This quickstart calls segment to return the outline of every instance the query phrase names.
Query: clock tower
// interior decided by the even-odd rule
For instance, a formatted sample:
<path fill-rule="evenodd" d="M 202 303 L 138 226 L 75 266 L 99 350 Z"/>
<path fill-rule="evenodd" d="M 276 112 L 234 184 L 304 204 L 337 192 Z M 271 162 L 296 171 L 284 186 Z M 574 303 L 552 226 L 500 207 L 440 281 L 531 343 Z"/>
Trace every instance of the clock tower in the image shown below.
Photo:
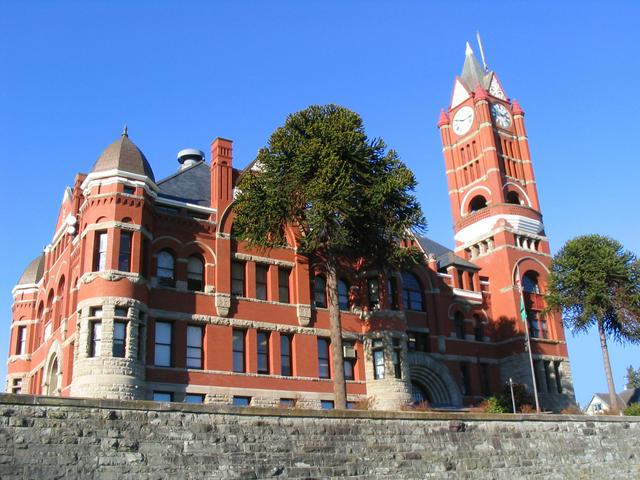
<path fill-rule="evenodd" d="M 524 112 L 518 103 L 508 97 L 496 73 L 481 65 L 467 42 L 465 59 L 461 75 L 455 78 L 450 107 L 441 113 L 438 123 L 442 141 L 455 236 L 455 252 L 481 268 L 480 275 L 490 295 L 489 327 L 492 342 L 500 344 L 498 359 L 501 381 L 510 378 L 534 390 L 528 354 L 525 349 L 525 328 L 529 329 L 538 389 L 543 407 L 557 409 L 574 402 L 570 370 L 563 326 L 559 315 L 543 315 L 544 303 L 543 293 L 546 286 L 551 258 L 548 240 L 545 232 L 525 127 Z M 521 319 L 519 282 L 521 282 L 527 313 L 527 326 Z"/>

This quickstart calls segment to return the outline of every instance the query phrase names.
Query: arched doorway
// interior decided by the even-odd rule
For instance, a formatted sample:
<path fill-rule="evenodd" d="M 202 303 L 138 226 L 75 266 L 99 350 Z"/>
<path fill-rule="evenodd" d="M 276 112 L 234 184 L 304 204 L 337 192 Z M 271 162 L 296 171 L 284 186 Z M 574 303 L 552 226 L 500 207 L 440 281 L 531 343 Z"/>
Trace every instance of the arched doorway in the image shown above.
<path fill-rule="evenodd" d="M 62 374 L 60 361 L 61 355 L 61 349 L 60 344 L 56 341 L 54 341 L 50 348 L 45 367 L 42 389 L 42 394 L 54 396 L 60 395 Z"/>
<path fill-rule="evenodd" d="M 435 359 L 425 352 L 411 351 L 409 355 L 412 400 L 415 402 L 420 402 L 426 400 L 431 406 L 440 407 L 461 407 L 463 402 L 459 387 L 453 379 L 447 367 L 441 362 Z"/>

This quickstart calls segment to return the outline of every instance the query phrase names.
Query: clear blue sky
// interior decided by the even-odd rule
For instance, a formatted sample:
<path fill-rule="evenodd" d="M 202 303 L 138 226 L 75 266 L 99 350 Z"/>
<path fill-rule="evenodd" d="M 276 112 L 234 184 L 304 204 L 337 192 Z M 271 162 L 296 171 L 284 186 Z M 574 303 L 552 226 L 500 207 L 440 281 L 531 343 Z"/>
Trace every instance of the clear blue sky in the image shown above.
<path fill-rule="evenodd" d="M 0 7 L 0 148 L 1 156 L 0 192 L 4 206 L 0 211 L 0 376 L 4 385 L 12 287 L 29 261 L 50 241 L 63 190 L 79 171 L 87 172 L 103 149 L 120 134 L 123 124 L 128 122 L 131 139 L 144 151 L 159 179 L 177 170 L 176 151 L 189 146 L 207 151 L 216 135 L 234 139 L 235 166 L 245 166 L 287 114 L 312 104 L 339 103 L 362 114 L 369 136 L 381 136 L 415 172 L 419 181 L 419 197 L 429 223 L 429 236 L 453 247 L 451 220 L 437 122 L 439 110 L 448 105 L 455 75 L 461 73 L 465 42 L 481 31 L 489 66 L 499 74 L 508 96 L 518 99 L 524 109 L 547 232 L 555 251 L 572 236 L 592 232 L 610 235 L 640 254 L 640 230 L 636 196 L 639 155 L 637 144 L 640 114 L 640 57 L 638 53 L 640 8 L 637 3 L 544 2 L 308 1 L 201 2 L 135 1 L 2 1 Z M 583 405 L 594 391 L 607 391 L 596 333 L 568 338 L 577 398 Z M 632 363 L 640 367 L 640 347 L 611 346 L 611 356 L 618 389 L 622 389 L 625 367 Z"/>

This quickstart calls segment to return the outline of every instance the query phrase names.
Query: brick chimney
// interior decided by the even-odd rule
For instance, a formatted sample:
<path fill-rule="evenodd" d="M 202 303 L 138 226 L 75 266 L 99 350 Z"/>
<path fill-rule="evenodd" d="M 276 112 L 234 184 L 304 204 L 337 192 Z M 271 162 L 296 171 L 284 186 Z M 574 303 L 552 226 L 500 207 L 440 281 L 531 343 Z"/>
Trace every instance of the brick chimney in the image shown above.
<path fill-rule="evenodd" d="M 217 137 L 211 145 L 211 208 L 217 209 L 218 217 L 226 207 L 230 204 L 233 199 L 232 166 L 232 141 Z"/>

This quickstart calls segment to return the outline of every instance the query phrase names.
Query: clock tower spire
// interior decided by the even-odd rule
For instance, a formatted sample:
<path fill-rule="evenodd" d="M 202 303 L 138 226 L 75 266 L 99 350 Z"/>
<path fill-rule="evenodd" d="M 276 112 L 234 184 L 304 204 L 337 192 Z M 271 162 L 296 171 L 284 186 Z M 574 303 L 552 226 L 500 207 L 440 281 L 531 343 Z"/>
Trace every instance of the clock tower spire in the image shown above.
<path fill-rule="evenodd" d="M 561 382 L 553 393 L 551 387 L 545 393 L 547 406 L 556 406 L 572 401 L 565 393 L 572 391 L 564 333 L 560 315 L 542 315 L 544 304 L 542 293 L 546 285 L 551 258 L 549 246 L 543 223 L 524 121 L 524 112 L 517 102 L 508 98 L 496 73 L 481 67 L 471 47 L 467 42 L 462 74 L 455 78 L 451 103 L 438 120 L 443 147 L 457 254 L 481 268 L 480 275 L 486 279 L 491 296 L 493 341 L 504 342 L 506 357 L 500 360 L 502 380 L 512 378 L 533 388 L 527 355 L 523 351 L 525 326 L 520 319 L 520 275 L 525 293 L 529 329 L 538 376 L 547 374 L 551 365 L 559 368 L 554 374 L 569 381 L 562 394 Z M 554 359 L 564 359 L 556 366 Z"/>

